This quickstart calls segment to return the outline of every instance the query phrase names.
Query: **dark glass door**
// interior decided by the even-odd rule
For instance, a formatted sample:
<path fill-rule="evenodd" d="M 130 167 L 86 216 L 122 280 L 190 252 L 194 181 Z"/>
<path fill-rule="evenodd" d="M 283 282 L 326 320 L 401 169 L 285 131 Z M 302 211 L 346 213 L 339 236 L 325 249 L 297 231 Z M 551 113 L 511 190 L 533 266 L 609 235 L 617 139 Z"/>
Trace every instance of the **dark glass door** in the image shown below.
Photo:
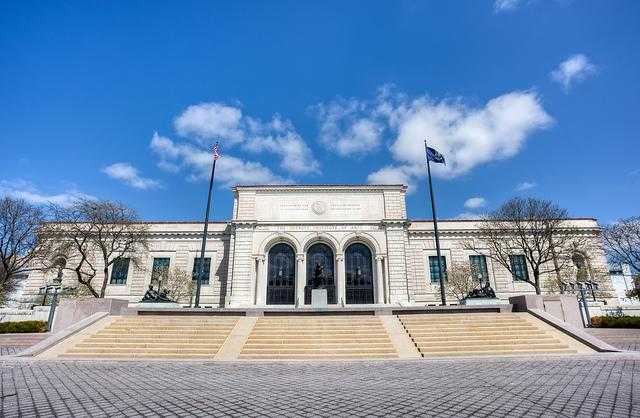
<path fill-rule="evenodd" d="M 345 268 L 346 304 L 370 304 L 374 303 L 373 273 L 372 256 L 371 252 L 368 247 L 363 244 L 356 243 L 349 246 L 345 254 Z"/>
<path fill-rule="evenodd" d="M 286 244 L 282 243 L 274 245 L 269 252 L 268 261 L 267 292 L 267 304 L 282 305 L 291 304 L 295 304 L 295 254 L 292 248 Z"/>

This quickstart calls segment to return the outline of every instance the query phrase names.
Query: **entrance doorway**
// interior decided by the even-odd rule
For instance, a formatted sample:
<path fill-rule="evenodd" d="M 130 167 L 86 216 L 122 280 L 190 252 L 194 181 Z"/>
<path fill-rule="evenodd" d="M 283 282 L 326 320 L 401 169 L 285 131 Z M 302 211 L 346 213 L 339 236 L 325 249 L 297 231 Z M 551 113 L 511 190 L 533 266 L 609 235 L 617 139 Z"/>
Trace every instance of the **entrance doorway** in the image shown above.
<path fill-rule="evenodd" d="M 266 303 L 272 305 L 293 305 L 295 302 L 295 254 L 292 247 L 285 243 L 281 243 L 273 246 L 269 252 L 268 259 L 267 292 L 267 298 Z"/>
<path fill-rule="evenodd" d="M 372 253 L 366 245 L 359 243 L 354 243 L 348 247 L 345 254 L 346 296 L 346 304 L 374 304 L 373 274 Z"/>
<path fill-rule="evenodd" d="M 323 288 L 327 290 L 327 303 L 332 304 L 336 304 L 336 298 L 334 276 L 334 255 L 332 249 L 327 245 L 323 243 L 316 243 L 310 247 L 307 253 L 307 282 L 305 288 L 305 304 L 311 304 L 311 290 L 315 288 Z"/>

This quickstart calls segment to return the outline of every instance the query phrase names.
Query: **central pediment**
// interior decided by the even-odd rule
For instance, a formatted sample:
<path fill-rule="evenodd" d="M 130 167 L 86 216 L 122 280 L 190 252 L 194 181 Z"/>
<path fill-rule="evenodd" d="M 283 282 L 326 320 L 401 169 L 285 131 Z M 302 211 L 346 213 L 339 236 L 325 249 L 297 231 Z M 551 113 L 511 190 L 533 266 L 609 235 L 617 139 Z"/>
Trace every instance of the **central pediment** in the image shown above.
<path fill-rule="evenodd" d="M 391 198 L 404 208 L 404 195 L 407 187 L 400 185 L 302 185 L 296 186 L 288 185 L 286 186 L 239 186 L 234 189 L 236 196 L 236 206 L 234 214 L 235 220 L 252 219 L 262 223 L 301 222 L 376 222 L 388 217 L 385 210 L 386 202 Z"/>

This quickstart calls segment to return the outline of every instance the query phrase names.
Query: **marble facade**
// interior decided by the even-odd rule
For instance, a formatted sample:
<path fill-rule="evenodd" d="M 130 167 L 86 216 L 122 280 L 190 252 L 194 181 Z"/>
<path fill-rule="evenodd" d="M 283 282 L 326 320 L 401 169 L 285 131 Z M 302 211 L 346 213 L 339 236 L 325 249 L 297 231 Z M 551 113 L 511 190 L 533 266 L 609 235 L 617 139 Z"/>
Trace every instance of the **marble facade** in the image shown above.
<path fill-rule="evenodd" d="M 309 272 L 322 260 L 328 263 L 324 269 L 334 292 L 333 303 L 341 305 L 366 301 L 378 304 L 399 305 L 434 305 L 439 303 L 439 283 L 432 283 L 429 274 L 429 257 L 436 254 L 432 221 L 408 219 L 405 204 L 406 187 L 402 185 L 310 185 L 288 186 L 273 185 L 269 186 L 238 186 L 234 188 L 233 215 L 231 221 L 210 223 L 206 254 L 211 259 L 210 282 L 202 287 L 201 305 L 215 307 L 245 307 L 266 305 L 276 297 L 293 306 L 304 306 Z M 129 299 L 132 303 L 139 301 L 150 283 L 153 259 L 159 257 L 169 258 L 171 266 L 192 272 L 195 258 L 199 256 L 203 224 L 191 222 L 149 222 L 150 250 L 145 256 L 146 268 L 129 267 L 125 284 L 108 284 L 107 296 Z M 454 220 L 440 220 L 439 225 L 442 251 L 447 263 L 468 261 L 473 252 L 465 249 L 462 243 L 477 236 L 478 221 Z M 489 279 L 499 298 L 505 301 L 511 296 L 535 292 L 529 284 L 514 281 L 509 272 L 486 257 Z M 576 232 L 600 241 L 600 229 L 595 219 L 571 219 L 570 223 Z M 34 273 L 29 279 L 24 293 L 33 294 L 48 278 Z M 606 266 L 603 252 L 589 254 L 589 263 Z M 287 244 L 278 246 L 278 255 L 271 251 L 279 244 Z M 74 277 L 64 277 L 70 284 Z M 448 302 L 457 303 L 450 296 Z"/>

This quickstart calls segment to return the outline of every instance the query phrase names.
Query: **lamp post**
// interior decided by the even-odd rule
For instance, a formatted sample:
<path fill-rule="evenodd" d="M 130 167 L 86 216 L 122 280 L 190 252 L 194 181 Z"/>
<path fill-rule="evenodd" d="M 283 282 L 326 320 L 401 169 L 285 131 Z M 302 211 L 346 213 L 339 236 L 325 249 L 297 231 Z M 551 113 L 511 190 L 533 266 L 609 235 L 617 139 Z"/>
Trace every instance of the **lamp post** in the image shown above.
<path fill-rule="evenodd" d="M 55 319 L 55 312 L 57 304 L 58 295 L 61 288 L 62 280 L 63 273 L 62 268 L 59 268 L 57 276 L 53 280 L 51 284 L 47 284 L 39 289 L 41 294 L 44 294 L 44 300 L 46 301 L 47 294 L 51 291 L 52 295 L 51 304 L 48 317 L 47 324 L 47 331 L 50 332 L 52 328 L 54 317 Z"/>

